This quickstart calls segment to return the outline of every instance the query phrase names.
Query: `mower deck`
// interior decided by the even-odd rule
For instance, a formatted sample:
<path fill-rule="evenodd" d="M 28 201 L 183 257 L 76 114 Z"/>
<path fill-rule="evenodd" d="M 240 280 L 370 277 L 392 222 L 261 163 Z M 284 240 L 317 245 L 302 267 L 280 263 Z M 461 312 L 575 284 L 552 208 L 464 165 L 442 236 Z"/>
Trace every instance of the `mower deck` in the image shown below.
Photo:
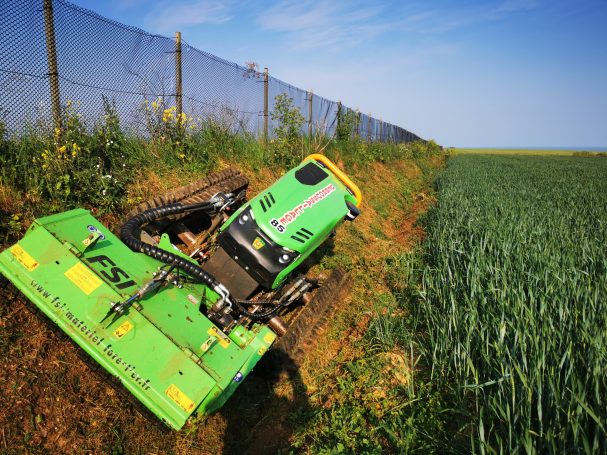
<path fill-rule="evenodd" d="M 152 278 L 161 263 L 142 254 L 133 252 L 85 210 L 77 209 L 36 220 L 21 241 L 0 254 L 0 271 L 31 301 L 97 362 L 113 375 L 152 412 L 170 426 L 178 430 L 194 412 L 206 414 L 219 408 L 247 375 L 275 339 L 275 334 L 266 326 L 259 324 L 248 330 L 239 326 L 226 335 L 199 311 L 201 294 L 213 301 L 218 296 L 201 284 L 184 283 L 182 288 L 169 284 L 133 305 L 125 315 L 114 320 L 111 316 L 102 322 L 112 303 L 125 300 Z"/>

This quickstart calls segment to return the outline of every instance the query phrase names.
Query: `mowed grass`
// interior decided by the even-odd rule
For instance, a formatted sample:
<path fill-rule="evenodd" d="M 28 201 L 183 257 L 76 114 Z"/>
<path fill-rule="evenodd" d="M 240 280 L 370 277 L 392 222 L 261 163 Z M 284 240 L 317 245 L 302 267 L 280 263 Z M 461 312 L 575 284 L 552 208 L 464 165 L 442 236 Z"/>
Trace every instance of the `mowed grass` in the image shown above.
<path fill-rule="evenodd" d="M 419 301 L 411 307 L 411 317 L 421 338 L 418 347 L 432 373 L 432 381 L 453 392 L 457 399 L 444 405 L 446 415 L 459 415 L 461 422 L 454 427 L 456 435 L 469 435 L 471 449 L 483 453 L 606 453 L 607 443 L 607 160 L 598 157 L 463 155 L 451 158 L 447 169 L 438 181 L 438 203 L 428 214 L 425 224 L 427 234 L 423 254 L 426 265 L 422 272 Z"/>
<path fill-rule="evenodd" d="M 545 156 L 549 155 L 554 156 L 573 156 L 582 154 L 583 155 L 605 155 L 605 152 L 588 151 L 582 148 L 578 150 L 543 149 L 519 149 L 485 148 L 453 148 L 454 154 L 478 154 L 501 155 L 534 155 Z"/>

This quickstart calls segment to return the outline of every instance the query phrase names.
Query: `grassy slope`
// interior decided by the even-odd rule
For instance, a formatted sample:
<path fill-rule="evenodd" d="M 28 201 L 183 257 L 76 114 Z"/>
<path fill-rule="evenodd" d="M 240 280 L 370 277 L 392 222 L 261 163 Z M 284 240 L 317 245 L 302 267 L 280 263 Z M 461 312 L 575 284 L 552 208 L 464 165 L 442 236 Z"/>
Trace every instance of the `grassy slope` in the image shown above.
<path fill-rule="evenodd" d="M 249 377 L 222 411 L 178 433 L 166 433 L 134 412 L 129 404 L 102 380 L 90 372 L 70 343 L 57 337 L 18 302 L 0 308 L 0 376 L 9 391 L 0 397 L 1 444 L 8 451 L 41 450 L 147 453 L 158 452 L 240 453 L 248 448 L 255 451 L 274 452 L 279 448 L 310 446 L 315 452 L 342 447 L 357 451 L 395 448 L 403 445 L 394 441 L 401 424 L 399 410 L 404 395 L 409 393 L 413 383 L 409 367 L 414 361 L 394 344 L 382 339 L 381 328 L 367 328 L 384 315 L 398 313 L 395 296 L 399 288 L 384 278 L 396 265 L 391 259 L 396 253 L 408 251 L 423 233 L 414 221 L 433 199 L 428 189 L 435 173 L 443 164 L 444 157 L 432 156 L 381 164 L 377 162 L 355 165 L 341 163 L 361 187 L 365 198 L 362 216 L 354 223 L 340 229 L 334 243 L 316 268 L 318 274 L 339 265 L 352 271 L 356 281 L 351 297 L 340 304 L 340 311 L 317 341 L 316 346 L 300 369 L 277 381 L 259 374 Z M 17 238 L 33 217 L 53 208 L 54 204 L 41 204 L 39 195 L 21 192 L 3 184 L 0 188 L 0 209 L 4 215 L 3 232 L 7 243 Z M 190 181 L 199 175 L 194 167 L 172 165 L 151 170 L 141 170 L 128 187 L 123 208 L 163 189 Z M 251 195 L 271 183 L 281 174 L 278 167 L 269 168 L 254 160 L 241 161 L 230 160 L 251 176 Z M 101 219 L 115 229 L 120 218 L 110 212 Z M 218 158 L 215 168 L 227 167 L 228 163 Z M 428 426 L 414 418 L 408 426 Z M 386 425 L 382 421 L 391 415 L 393 419 Z M 412 447 L 419 445 L 413 436 Z"/>

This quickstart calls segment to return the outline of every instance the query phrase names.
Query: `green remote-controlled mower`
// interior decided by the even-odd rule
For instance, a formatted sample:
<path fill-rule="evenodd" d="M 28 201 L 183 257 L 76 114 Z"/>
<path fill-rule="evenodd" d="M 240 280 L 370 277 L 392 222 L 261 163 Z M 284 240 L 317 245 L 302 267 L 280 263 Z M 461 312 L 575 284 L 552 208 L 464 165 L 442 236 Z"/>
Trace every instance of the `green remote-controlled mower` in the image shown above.
<path fill-rule="evenodd" d="M 0 254 L 0 272 L 55 324 L 140 401 L 149 410 L 173 429 L 180 429 L 192 414 L 208 414 L 220 408 L 270 347 L 290 338 L 297 314 L 312 311 L 321 315 L 333 301 L 314 303 L 325 287 L 301 274 L 301 263 L 331 236 L 338 224 L 357 217 L 361 200 L 360 190 L 328 158 L 314 153 L 249 202 L 244 197 L 248 180 L 236 170 L 227 170 L 139 205 L 130 215 L 117 238 L 85 210 L 77 209 L 35 220 L 22 240 Z"/>

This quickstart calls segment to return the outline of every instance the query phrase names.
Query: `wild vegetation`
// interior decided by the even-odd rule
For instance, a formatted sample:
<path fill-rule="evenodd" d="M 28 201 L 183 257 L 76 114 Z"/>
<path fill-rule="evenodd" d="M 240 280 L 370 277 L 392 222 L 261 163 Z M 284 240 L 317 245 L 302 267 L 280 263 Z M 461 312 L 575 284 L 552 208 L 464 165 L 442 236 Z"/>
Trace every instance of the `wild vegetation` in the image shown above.
<path fill-rule="evenodd" d="M 279 124 L 266 146 L 263 141 L 239 128 L 237 119 L 231 115 L 229 110 L 204 118 L 191 118 L 184 114 L 177 114 L 174 106 L 169 106 L 161 99 L 142 105 L 142 116 L 148 132 L 144 137 L 125 133 L 112 102 L 104 98 L 104 113 L 95 124 L 84 124 L 73 102 L 67 102 L 63 112 L 63 130 L 52 129 L 47 126 L 31 125 L 22 135 L 9 135 L 0 122 L 0 183 L 6 199 L 22 197 L 36 215 L 81 206 L 90 207 L 99 215 L 121 212 L 141 201 L 142 197 L 132 185 L 151 171 L 161 176 L 173 173 L 178 169 L 188 174 L 209 172 L 228 162 L 241 163 L 257 171 L 267 167 L 283 170 L 292 166 L 309 154 L 321 150 L 330 157 L 342 159 L 349 165 L 361 165 L 375 161 L 387 161 L 437 152 L 441 149 L 434 142 L 402 144 L 369 142 L 355 136 L 350 128 L 350 134 L 338 137 L 328 137 L 320 133 L 311 138 L 301 135 L 303 116 L 286 95 L 277 95 L 273 116 Z M 13 218 L 15 214 L 9 208 L 4 210 L 3 216 Z M 15 213 L 22 219 L 23 209 Z M 6 230 L 0 236 L 6 237 Z"/>

